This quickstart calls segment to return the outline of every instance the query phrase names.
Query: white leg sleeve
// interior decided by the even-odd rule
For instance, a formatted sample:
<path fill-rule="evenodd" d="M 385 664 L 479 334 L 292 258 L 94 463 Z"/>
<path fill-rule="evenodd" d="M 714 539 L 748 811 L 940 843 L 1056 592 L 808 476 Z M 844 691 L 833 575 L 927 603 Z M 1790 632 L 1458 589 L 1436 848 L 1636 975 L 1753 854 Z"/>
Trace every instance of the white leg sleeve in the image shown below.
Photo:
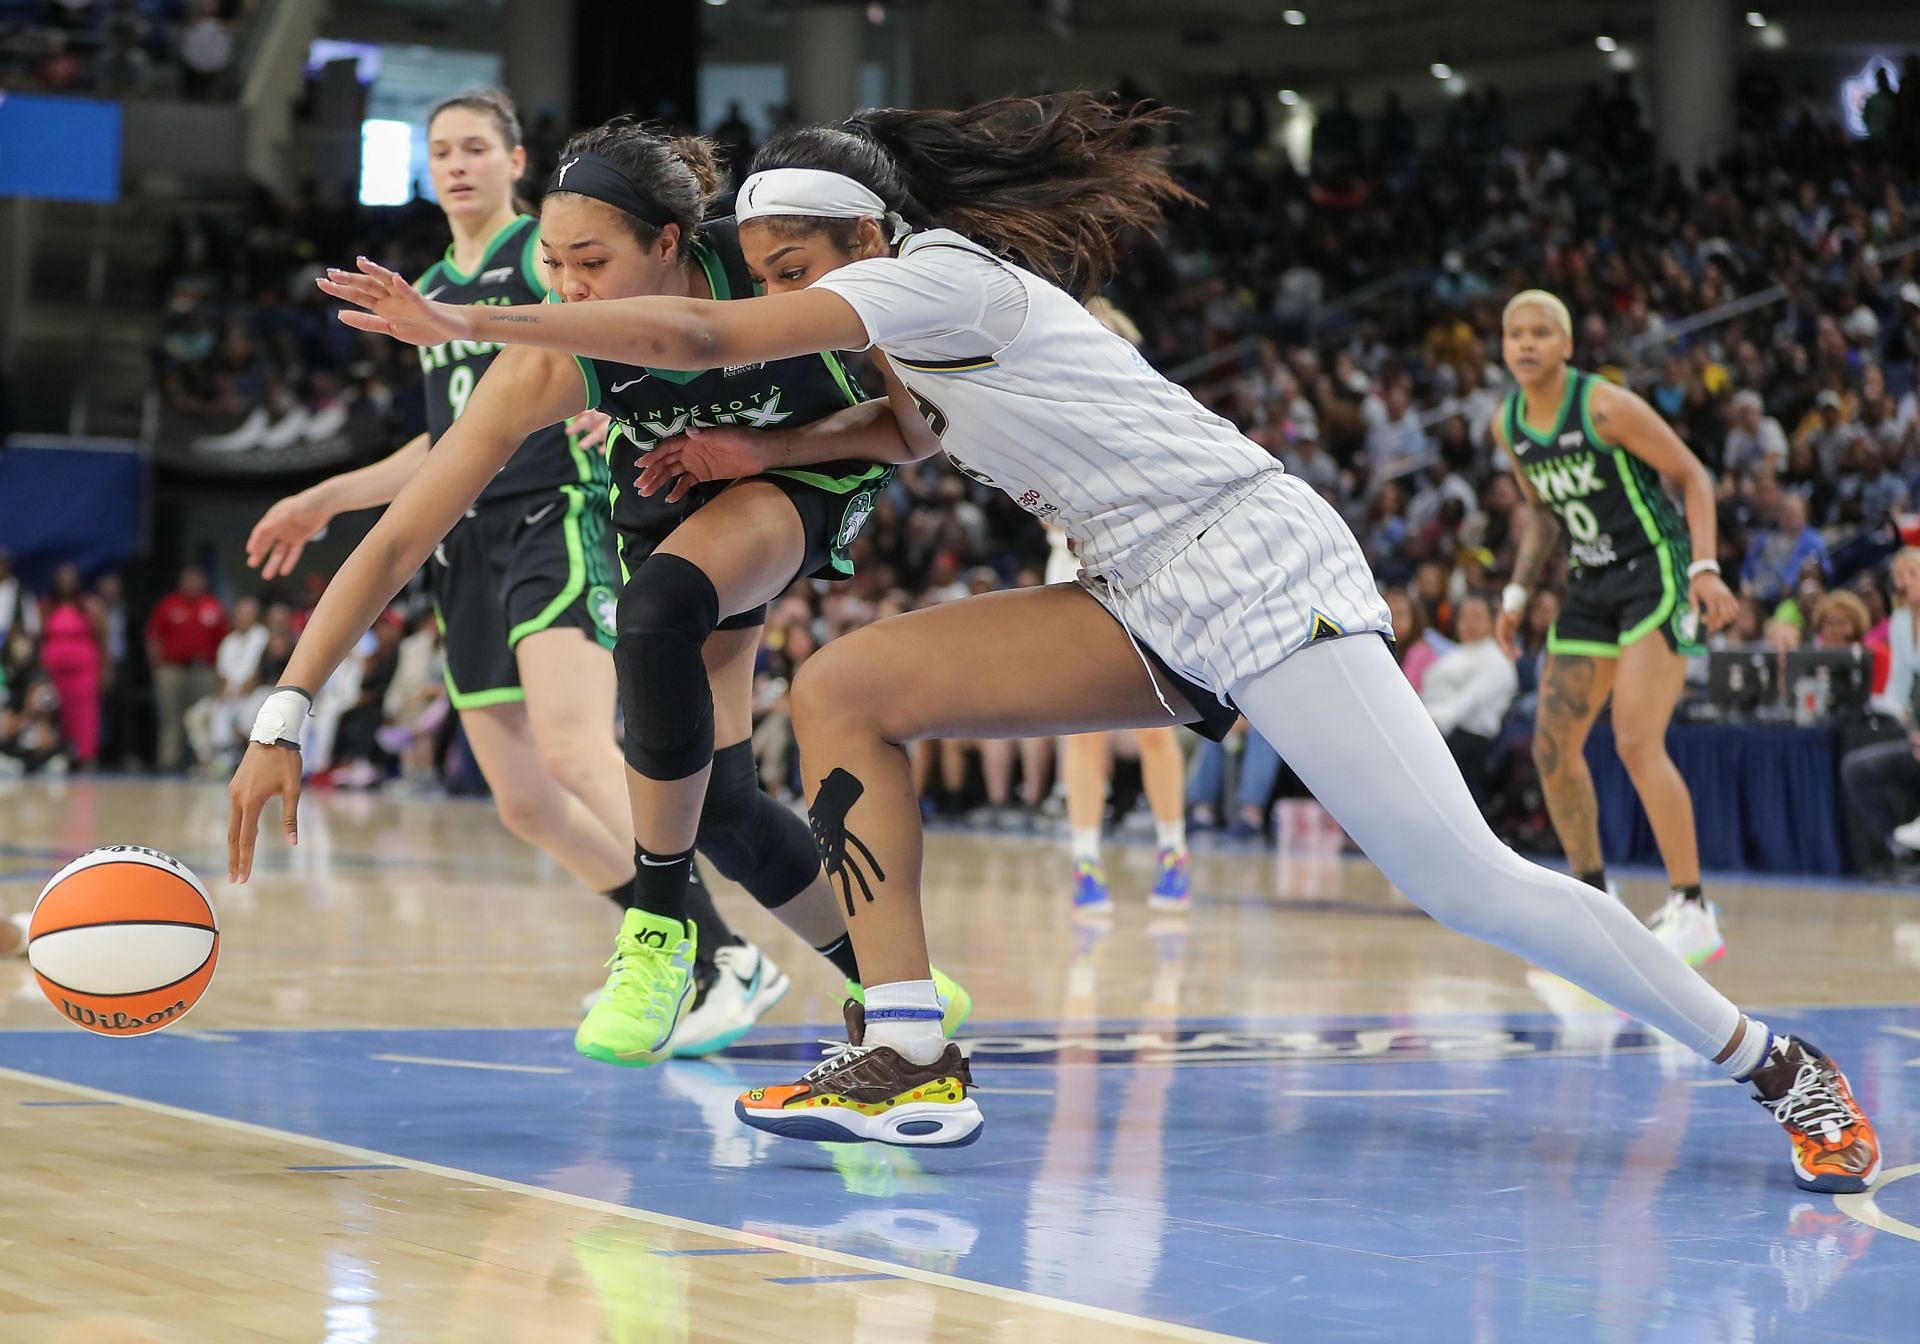
<path fill-rule="evenodd" d="M 1740 1020 L 1740 1012 L 1608 894 L 1523 859 L 1496 838 L 1479 813 L 1438 730 L 1381 640 L 1357 635 L 1308 645 L 1277 667 L 1234 685 L 1231 695 L 1254 727 L 1272 744 L 1332 815 L 1403 893 L 1448 927 L 1500 947 L 1563 977 L 1709 1058 L 1722 1051 Z"/>

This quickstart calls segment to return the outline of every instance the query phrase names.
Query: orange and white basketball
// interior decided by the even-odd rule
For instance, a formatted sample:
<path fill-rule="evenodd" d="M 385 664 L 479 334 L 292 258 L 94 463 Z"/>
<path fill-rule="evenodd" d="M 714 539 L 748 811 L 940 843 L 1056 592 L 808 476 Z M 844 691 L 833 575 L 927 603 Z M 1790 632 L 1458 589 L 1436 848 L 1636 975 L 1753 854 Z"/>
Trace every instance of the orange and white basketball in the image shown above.
<path fill-rule="evenodd" d="M 106 1036 L 133 1036 L 151 1033 L 179 1021 L 203 995 L 214 973 L 219 943 L 217 916 L 206 888 L 184 864 L 159 851 L 139 846 L 119 845 L 96 849 L 72 861 L 47 883 L 36 903 L 29 924 L 28 958 L 43 991 L 55 1008 L 77 1025 Z"/>

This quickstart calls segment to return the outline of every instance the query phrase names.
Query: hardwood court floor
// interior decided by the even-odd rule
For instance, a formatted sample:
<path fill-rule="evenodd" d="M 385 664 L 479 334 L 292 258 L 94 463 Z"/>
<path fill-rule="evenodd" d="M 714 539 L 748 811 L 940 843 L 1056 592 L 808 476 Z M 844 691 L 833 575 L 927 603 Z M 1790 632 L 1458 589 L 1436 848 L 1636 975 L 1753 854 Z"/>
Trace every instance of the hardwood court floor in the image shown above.
<path fill-rule="evenodd" d="M 1107 934 L 1071 924 L 1059 848 L 1028 838 L 938 834 L 929 847 L 927 901 L 937 959 L 974 992 L 973 1050 L 988 1126 L 979 1144 L 950 1154 L 788 1143 L 738 1127 L 730 1103 L 740 1089 L 797 1075 L 838 1021 L 838 978 L 735 892 L 722 905 L 794 975 L 794 990 L 762 1028 L 716 1059 L 628 1072 L 582 1061 L 568 1046 L 580 994 L 599 979 L 613 912 L 504 833 L 479 803 L 336 796 L 308 798 L 297 851 L 264 839 L 262 870 L 245 890 L 223 885 L 224 793 L 216 785 L 109 780 L 0 786 L 0 908 L 23 910 L 59 863 L 96 843 L 137 842 L 168 850 L 207 877 L 224 921 L 220 972 L 184 1025 L 138 1041 L 100 1040 L 58 1021 L 19 961 L 0 964 L 0 1342 L 723 1341 L 794 1335 L 817 1341 L 1340 1340 L 1909 1340 L 1920 1291 L 1920 1152 L 1913 1118 L 1920 1067 L 1920 899 L 1870 887 L 1715 882 L 1733 952 L 1708 975 L 1737 999 L 1827 1044 L 1881 1122 L 1890 1172 L 1872 1199 L 1807 1196 L 1787 1180 L 1784 1142 L 1739 1091 L 1649 1034 L 1414 913 L 1366 863 L 1222 849 L 1197 856 L 1192 915 L 1150 920 L 1141 906 L 1152 855 L 1114 851 L 1118 919 Z M 1651 879 L 1628 884 L 1636 909 L 1655 898 Z"/>

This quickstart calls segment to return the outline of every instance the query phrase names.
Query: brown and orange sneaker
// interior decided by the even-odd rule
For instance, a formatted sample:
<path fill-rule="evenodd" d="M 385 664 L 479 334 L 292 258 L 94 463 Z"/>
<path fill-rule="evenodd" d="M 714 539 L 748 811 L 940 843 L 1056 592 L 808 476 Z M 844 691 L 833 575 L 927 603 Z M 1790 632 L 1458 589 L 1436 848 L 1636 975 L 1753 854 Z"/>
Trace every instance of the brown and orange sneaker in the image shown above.
<path fill-rule="evenodd" d="M 1867 1190 L 1880 1172 L 1881 1158 L 1877 1136 L 1869 1118 L 1855 1100 L 1846 1079 L 1835 1063 L 1815 1046 L 1791 1035 L 1775 1037 L 1761 1066 L 1749 1076 L 1754 1098 L 1785 1127 L 1794 1144 L 1793 1163 L 1796 1182 L 1803 1189 L 1823 1193 L 1857 1193 Z"/>
<path fill-rule="evenodd" d="M 979 1107 L 969 1094 L 972 1084 L 968 1062 L 957 1044 L 949 1042 L 940 1057 L 929 1065 L 916 1065 L 887 1046 L 866 1046 L 864 1010 L 858 1002 L 847 1000 L 844 1010 L 849 1044 L 829 1043 L 827 1057 L 793 1084 L 754 1089 L 739 1096 L 734 1113 L 745 1125 L 780 1136 L 816 1142 L 877 1142 L 906 1147 L 956 1147 L 971 1144 L 979 1137 L 984 1121 Z"/>

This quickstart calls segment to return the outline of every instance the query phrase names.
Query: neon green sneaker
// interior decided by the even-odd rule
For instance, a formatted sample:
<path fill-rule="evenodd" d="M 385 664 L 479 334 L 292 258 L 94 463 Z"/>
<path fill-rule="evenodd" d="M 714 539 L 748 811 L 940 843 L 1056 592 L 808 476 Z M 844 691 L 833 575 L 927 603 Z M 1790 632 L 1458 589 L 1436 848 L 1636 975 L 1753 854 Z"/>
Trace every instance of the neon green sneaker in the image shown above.
<path fill-rule="evenodd" d="M 625 914 L 608 967 L 612 970 L 597 1000 L 576 1031 L 575 1048 L 584 1057 L 618 1065 L 643 1068 L 669 1057 L 671 1038 L 692 997 L 696 936 L 694 925 L 630 908 Z"/>
<path fill-rule="evenodd" d="M 970 1016 L 973 1004 L 970 992 L 934 965 L 930 970 L 937 996 L 943 1010 L 942 1027 L 943 1036 L 947 1039 L 954 1038 Z M 857 982 L 848 979 L 845 983 L 845 995 L 864 1006 L 864 988 Z"/>

